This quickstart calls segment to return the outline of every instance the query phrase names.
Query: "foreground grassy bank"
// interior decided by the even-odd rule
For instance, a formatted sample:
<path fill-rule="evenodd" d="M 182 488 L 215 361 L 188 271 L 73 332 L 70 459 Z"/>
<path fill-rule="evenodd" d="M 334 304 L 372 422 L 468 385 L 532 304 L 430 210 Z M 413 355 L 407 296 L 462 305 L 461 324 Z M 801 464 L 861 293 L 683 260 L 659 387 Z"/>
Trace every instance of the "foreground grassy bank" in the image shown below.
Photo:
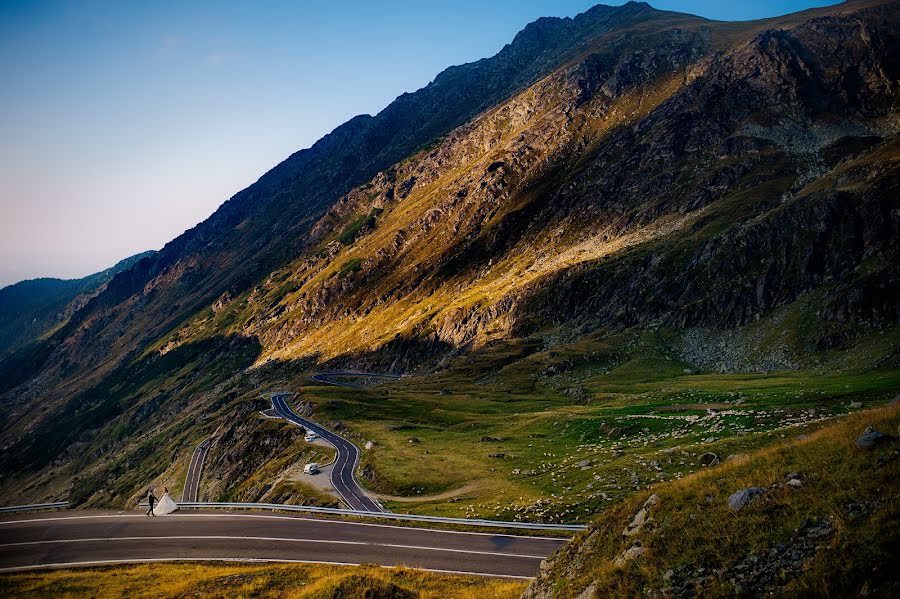
<path fill-rule="evenodd" d="M 129 597 L 135 599 L 147 599 L 161 597 L 288 597 L 300 599 L 347 599 L 361 597 L 392 599 L 422 598 L 509 599 L 519 597 L 526 584 L 521 581 L 439 574 L 405 569 L 388 569 L 375 566 L 335 566 L 312 564 L 274 564 L 256 565 L 174 562 L 123 566 L 21 573 L 0 576 L 0 595 L 20 597 Z"/>
<path fill-rule="evenodd" d="M 854 414 L 805 438 L 794 439 L 636 495 L 604 512 L 590 527 L 551 559 L 551 567 L 543 572 L 526 594 L 531 598 L 673 596 L 733 597 L 738 596 L 895 597 L 900 590 L 900 574 L 896 568 L 900 545 L 900 407 L 895 405 Z M 860 448 L 856 442 L 870 426 L 885 435 L 871 449 Z M 752 488 L 753 499 L 735 509 L 735 493 Z"/>

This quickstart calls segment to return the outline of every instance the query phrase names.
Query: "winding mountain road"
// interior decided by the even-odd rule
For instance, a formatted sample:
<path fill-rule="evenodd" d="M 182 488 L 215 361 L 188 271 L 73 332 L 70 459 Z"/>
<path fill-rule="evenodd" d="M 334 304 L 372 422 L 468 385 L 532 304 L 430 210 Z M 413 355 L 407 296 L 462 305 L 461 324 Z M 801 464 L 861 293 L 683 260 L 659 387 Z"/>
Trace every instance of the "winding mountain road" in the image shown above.
<path fill-rule="evenodd" d="M 154 518 L 131 512 L 66 511 L 42 514 L 22 514 L 0 518 L 0 572 L 80 565 L 98 565 L 139 561 L 222 560 L 319 562 L 342 564 L 376 563 L 385 566 L 401 565 L 431 570 L 506 577 L 533 577 L 538 573 L 541 560 L 564 544 L 565 539 L 433 530 L 418 528 L 258 513 L 180 513 Z"/>
<path fill-rule="evenodd" d="M 334 377 L 361 377 L 374 379 L 399 380 L 402 376 L 391 374 L 381 374 L 364 372 L 344 371 L 331 371 L 313 374 L 309 377 L 311 381 L 336 386 L 351 388 L 362 388 L 361 386 L 347 381 L 335 380 Z"/>
<path fill-rule="evenodd" d="M 189 467 L 187 472 L 181 502 L 194 502 L 198 501 L 200 479 L 202 471 L 203 464 L 212 440 L 212 436 L 201 442 L 195 449 L 192 455 Z"/>
<path fill-rule="evenodd" d="M 331 431 L 312 421 L 297 415 L 289 406 L 287 400 L 293 394 L 287 393 L 274 393 L 272 397 L 273 407 L 283 418 L 317 434 L 323 439 L 335 447 L 337 454 L 330 474 L 332 484 L 339 495 L 351 510 L 370 512 L 387 512 L 377 501 L 367 495 L 354 478 L 354 472 L 359 462 L 360 451 L 353 443 Z"/>

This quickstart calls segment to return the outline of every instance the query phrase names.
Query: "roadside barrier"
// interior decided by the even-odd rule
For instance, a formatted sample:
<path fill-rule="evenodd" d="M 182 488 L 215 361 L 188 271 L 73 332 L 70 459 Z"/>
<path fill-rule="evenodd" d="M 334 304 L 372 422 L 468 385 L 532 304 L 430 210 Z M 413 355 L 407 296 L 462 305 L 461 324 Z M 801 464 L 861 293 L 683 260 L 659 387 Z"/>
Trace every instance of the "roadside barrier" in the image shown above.
<path fill-rule="evenodd" d="M 575 531 L 585 530 L 586 526 L 577 524 L 554 524 L 530 522 L 514 522 L 477 519 L 428 516 L 422 515 L 359 511 L 312 506 L 259 503 L 194 502 L 178 503 L 180 509 L 254 509 L 277 510 L 372 518 L 448 524 L 486 527 L 537 530 Z"/>
<path fill-rule="evenodd" d="M 43 510 L 64 508 L 69 505 L 69 501 L 63 501 L 61 502 L 12 506 L 0 507 L 0 513 L 12 513 L 24 511 L 36 511 Z"/>

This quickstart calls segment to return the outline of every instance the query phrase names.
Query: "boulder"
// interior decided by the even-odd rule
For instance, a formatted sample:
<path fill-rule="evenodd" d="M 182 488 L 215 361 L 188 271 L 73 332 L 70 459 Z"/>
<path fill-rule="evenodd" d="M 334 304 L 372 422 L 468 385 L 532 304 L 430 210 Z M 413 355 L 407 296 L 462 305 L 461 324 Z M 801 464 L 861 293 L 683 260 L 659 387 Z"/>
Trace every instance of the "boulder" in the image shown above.
<path fill-rule="evenodd" d="M 364 444 L 364 448 L 367 450 L 371 450 L 374 446 L 375 445 L 374 441 L 369 440 Z"/>
<path fill-rule="evenodd" d="M 712 466 L 716 465 L 720 463 L 720 457 L 716 454 L 712 452 L 706 452 L 700 456 L 699 461 L 702 465 L 707 466 Z"/>
<path fill-rule="evenodd" d="M 867 427 L 862 435 L 855 442 L 856 446 L 861 449 L 871 450 L 877 445 L 885 442 L 889 440 L 890 436 L 880 432 L 872 427 Z"/>
<path fill-rule="evenodd" d="M 727 503 L 732 510 L 737 511 L 741 509 L 746 505 L 758 497 L 766 493 L 766 489 L 761 487 L 750 487 L 737 492 L 728 497 Z"/>

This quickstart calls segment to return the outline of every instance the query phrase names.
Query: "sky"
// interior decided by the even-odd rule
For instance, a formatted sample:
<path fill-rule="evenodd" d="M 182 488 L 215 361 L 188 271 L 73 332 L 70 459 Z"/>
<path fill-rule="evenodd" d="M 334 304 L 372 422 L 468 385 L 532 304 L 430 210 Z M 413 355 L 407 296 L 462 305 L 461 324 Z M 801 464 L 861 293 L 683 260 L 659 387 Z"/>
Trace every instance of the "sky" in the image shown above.
<path fill-rule="evenodd" d="M 328 1 L 259 2 L 189 1 L 2 0 L 0 10 L 0 286 L 40 276 L 75 278 L 96 272 L 140 251 L 158 248 L 210 215 L 219 205 L 290 154 L 313 144 L 317 139 L 356 114 L 376 114 L 400 94 L 425 86 L 444 68 L 495 54 L 528 23 L 542 16 L 574 16 L 597 3 L 585 0 Z M 837 3 L 829 0 L 655 0 L 652 6 L 723 20 L 747 20 Z"/>

